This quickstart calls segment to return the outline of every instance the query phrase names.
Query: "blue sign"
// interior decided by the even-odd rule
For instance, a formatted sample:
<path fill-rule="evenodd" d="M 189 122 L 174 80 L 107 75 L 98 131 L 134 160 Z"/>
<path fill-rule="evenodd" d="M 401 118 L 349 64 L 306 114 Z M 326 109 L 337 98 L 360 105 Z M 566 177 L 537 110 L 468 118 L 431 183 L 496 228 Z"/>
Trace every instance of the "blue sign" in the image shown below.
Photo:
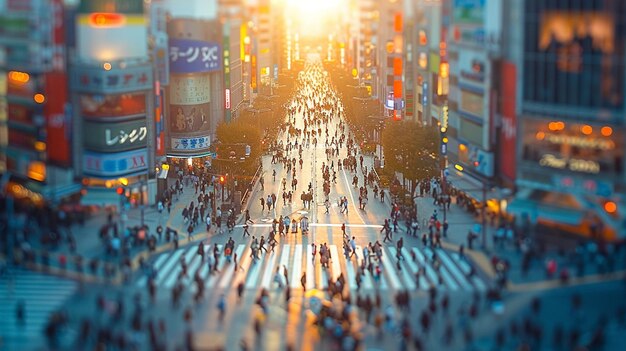
<path fill-rule="evenodd" d="M 187 73 L 208 72 L 221 70 L 222 66 L 221 50 L 219 44 L 195 40 L 183 39 L 169 39 L 169 54 L 170 72 L 175 73 Z"/>
<path fill-rule="evenodd" d="M 427 106 L 428 102 L 428 84 L 427 82 L 423 82 L 422 91 L 422 104 L 424 107 Z"/>
<path fill-rule="evenodd" d="M 140 149 L 127 152 L 117 153 L 100 153 L 85 151 L 83 158 L 83 168 L 86 175 L 111 177 L 112 176 L 122 176 L 142 171 L 147 171 L 147 167 L 148 157 L 146 149 Z"/>
<path fill-rule="evenodd" d="M 178 138 L 171 138 L 171 149 L 175 151 L 193 151 L 205 149 L 208 149 L 210 145 L 210 136 L 200 136 L 202 137 Z"/>

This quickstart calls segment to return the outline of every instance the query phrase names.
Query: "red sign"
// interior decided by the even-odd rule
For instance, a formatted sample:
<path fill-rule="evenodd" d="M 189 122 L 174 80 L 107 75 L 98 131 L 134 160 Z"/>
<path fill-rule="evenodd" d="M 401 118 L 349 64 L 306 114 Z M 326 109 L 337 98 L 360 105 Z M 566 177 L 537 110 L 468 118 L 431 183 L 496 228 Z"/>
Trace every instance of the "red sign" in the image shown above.
<path fill-rule="evenodd" d="M 64 18 L 64 7 L 63 0 L 54 0 L 51 2 L 53 14 L 53 30 L 51 34 L 52 36 L 52 49 L 53 57 L 52 62 L 54 70 L 63 71 L 65 67 L 64 42 L 65 44 Z"/>
<path fill-rule="evenodd" d="M 7 4 L 7 8 L 11 11 L 32 11 L 33 9 L 33 5 L 31 0 L 8 0 Z"/>
<path fill-rule="evenodd" d="M 86 118 L 124 117 L 125 116 L 142 115 L 146 113 L 146 98 L 144 93 L 137 94 L 100 95 L 84 95 L 80 96 L 80 101 L 81 115 Z"/>
<path fill-rule="evenodd" d="M 68 100 L 67 91 L 67 79 L 65 74 L 60 72 L 50 72 L 45 74 L 45 90 L 46 102 L 44 106 L 44 113 L 46 121 L 46 127 L 48 147 L 46 148 L 48 160 L 54 163 L 65 166 L 69 166 L 71 162 L 71 138 L 67 137 L 71 127 L 65 112 L 65 105 Z"/>
<path fill-rule="evenodd" d="M 516 136 L 517 132 L 516 127 L 516 95 L 517 91 L 516 82 L 516 67 L 512 62 L 503 61 L 501 67 L 502 71 L 500 76 L 502 80 L 501 83 L 501 105 L 500 107 L 502 119 L 502 124 L 500 132 L 500 162 L 501 172 L 503 176 L 514 182 L 516 177 Z"/>

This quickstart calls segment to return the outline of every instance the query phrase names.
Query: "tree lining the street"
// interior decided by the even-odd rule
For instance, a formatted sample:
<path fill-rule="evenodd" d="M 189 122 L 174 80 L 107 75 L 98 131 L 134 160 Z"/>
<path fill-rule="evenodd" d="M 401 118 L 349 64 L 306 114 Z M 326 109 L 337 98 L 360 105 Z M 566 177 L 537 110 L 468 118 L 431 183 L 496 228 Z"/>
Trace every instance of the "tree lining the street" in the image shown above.
<path fill-rule="evenodd" d="M 260 158 L 270 140 L 276 140 L 281 126 L 284 122 L 287 110 L 285 106 L 290 100 L 295 88 L 293 81 L 287 76 L 283 76 L 281 80 L 284 84 L 275 88 L 275 95 L 268 97 L 264 95 L 258 95 L 250 109 L 241 109 L 238 117 L 229 123 L 223 122 L 219 123 L 216 129 L 216 137 L 218 141 L 218 159 L 213 160 L 212 165 L 214 169 L 234 169 L 238 176 L 253 177 L 258 167 Z M 219 153 L 219 144 L 239 144 L 250 145 L 250 155 L 243 160 L 238 159 L 244 155 L 236 155 L 237 162 L 228 159 L 229 155 L 223 155 Z M 253 111 L 268 110 L 262 113 Z"/>
<path fill-rule="evenodd" d="M 425 126 L 409 121 L 398 121 L 388 120 L 382 133 L 382 143 L 385 160 L 385 168 L 392 173 L 396 172 L 402 174 L 404 179 L 412 180 L 411 196 L 414 196 L 417 185 L 416 181 L 433 177 L 439 175 L 440 170 L 438 161 L 439 157 L 439 152 L 438 148 L 439 144 L 438 135 L 436 129 L 430 126 Z"/>

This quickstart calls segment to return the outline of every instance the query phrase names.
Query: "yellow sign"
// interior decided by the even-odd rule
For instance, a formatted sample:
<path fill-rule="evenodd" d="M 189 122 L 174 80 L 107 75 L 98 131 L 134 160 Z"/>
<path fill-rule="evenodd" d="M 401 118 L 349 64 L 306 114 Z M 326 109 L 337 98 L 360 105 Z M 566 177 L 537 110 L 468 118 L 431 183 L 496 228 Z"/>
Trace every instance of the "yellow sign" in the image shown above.
<path fill-rule="evenodd" d="M 575 172 L 580 172 L 598 174 L 600 171 L 600 166 L 598 162 L 587 160 L 576 159 L 560 158 L 554 155 L 550 154 L 544 154 L 538 163 L 542 166 L 559 169 L 568 169 Z"/>
<path fill-rule="evenodd" d="M 352 72 L 353 77 L 355 77 L 355 79 L 358 75 L 358 71 L 355 67 L 354 69 L 353 67 Z"/>

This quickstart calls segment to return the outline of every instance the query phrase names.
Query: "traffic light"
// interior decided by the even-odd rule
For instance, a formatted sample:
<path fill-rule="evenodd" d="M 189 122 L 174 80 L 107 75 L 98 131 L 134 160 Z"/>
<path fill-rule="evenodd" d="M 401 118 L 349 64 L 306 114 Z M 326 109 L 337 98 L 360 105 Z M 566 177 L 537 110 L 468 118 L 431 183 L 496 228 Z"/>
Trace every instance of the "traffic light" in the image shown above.
<path fill-rule="evenodd" d="M 123 187 L 119 187 L 116 189 L 116 193 L 119 195 L 123 195 L 125 192 L 124 188 Z"/>
<path fill-rule="evenodd" d="M 224 176 L 220 176 L 219 180 L 220 184 L 224 184 L 225 180 L 225 177 Z"/>

